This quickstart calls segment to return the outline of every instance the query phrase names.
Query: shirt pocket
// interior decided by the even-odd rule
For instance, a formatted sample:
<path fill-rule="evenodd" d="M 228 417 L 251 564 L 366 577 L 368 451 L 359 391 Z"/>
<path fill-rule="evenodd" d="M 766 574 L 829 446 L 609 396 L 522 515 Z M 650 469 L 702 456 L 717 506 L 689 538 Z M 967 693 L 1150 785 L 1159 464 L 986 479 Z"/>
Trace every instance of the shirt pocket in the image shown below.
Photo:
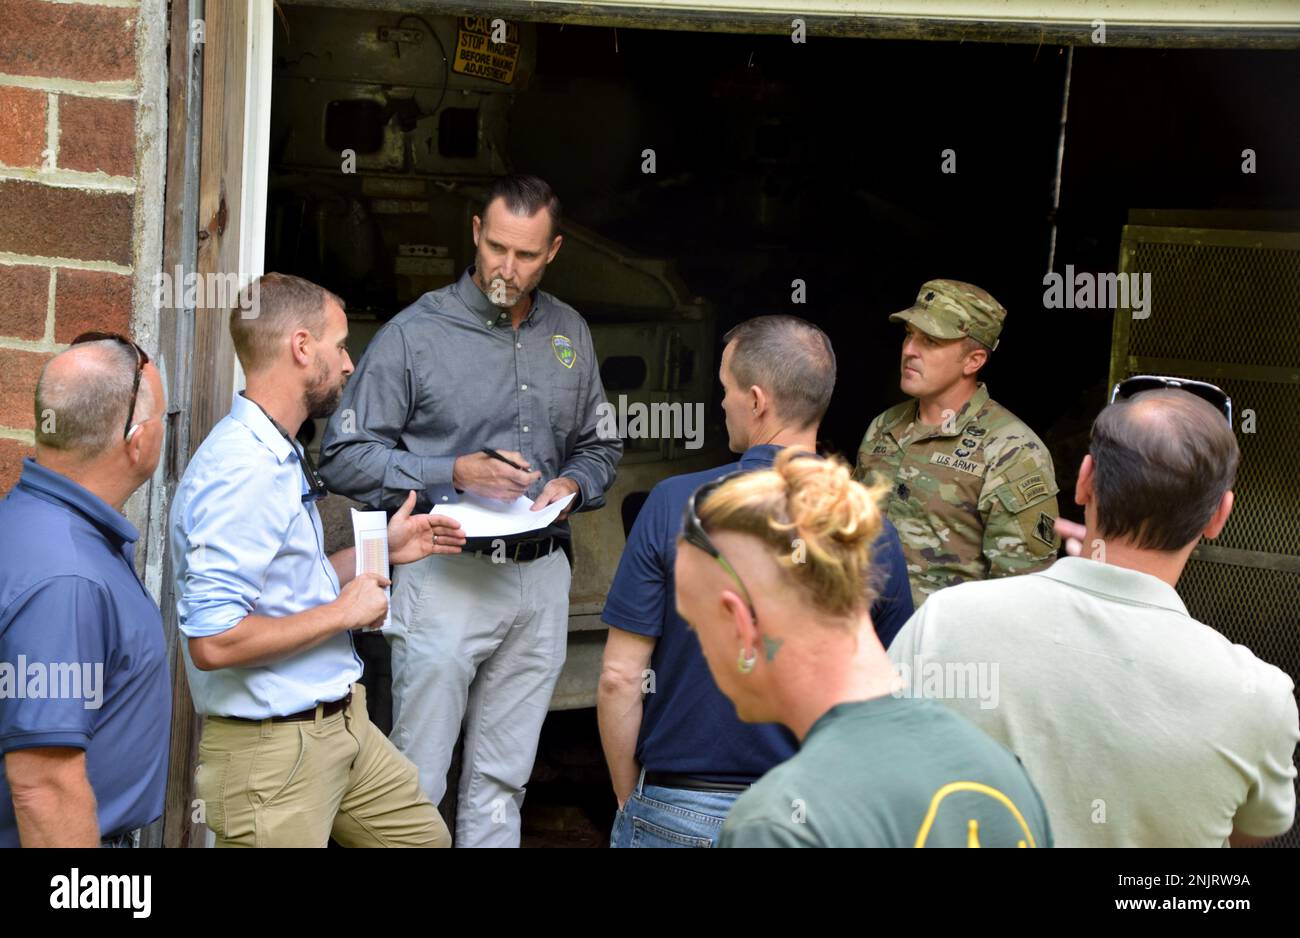
<path fill-rule="evenodd" d="M 931 476 L 933 489 L 930 493 L 929 509 L 932 513 L 949 518 L 956 518 L 968 524 L 979 520 L 981 516 L 979 503 L 984 484 L 987 467 L 981 458 L 978 462 L 961 457 L 954 457 L 952 452 L 941 452 L 937 454 L 948 460 L 961 460 L 970 465 L 966 469 L 931 461 L 922 468 L 922 472 Z"/>
<path fill-rule="evenodd" d="M 573 442 L 580 432 L 583 407 L 586 390 L 583 376 L 562 369 L 563 373 L 548 379 L 546 392 L 547 410 L 552 432 L 556 439 L 567 444 Z M 567 450 L 567 446 L 562 446 L 560 455 L 562 461 Z"/>

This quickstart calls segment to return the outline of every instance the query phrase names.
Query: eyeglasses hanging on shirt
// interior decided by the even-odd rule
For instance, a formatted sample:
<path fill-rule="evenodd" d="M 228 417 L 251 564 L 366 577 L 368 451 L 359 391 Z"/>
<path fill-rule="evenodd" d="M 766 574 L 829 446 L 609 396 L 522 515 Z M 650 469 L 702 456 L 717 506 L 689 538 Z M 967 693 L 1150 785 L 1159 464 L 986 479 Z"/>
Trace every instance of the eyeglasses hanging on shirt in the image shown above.
<path fill-rule="evenodd" d="M 292 452 L 300 464 L 309 490 L 301 495 L 302 503 L 312 503 L 320 500 L 328 494 L 328 490 L 305 446 L 301 446 L 261 405 L 240 391 L 240 395 L 257 406 L 281 435 L 289 442 Z"/>

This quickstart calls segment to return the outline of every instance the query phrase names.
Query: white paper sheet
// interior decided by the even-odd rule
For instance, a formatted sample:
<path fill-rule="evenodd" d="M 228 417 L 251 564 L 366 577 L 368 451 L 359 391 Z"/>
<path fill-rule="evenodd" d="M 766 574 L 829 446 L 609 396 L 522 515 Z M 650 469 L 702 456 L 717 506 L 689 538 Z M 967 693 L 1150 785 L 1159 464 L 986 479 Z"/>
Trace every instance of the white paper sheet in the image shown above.
<path fill-rule="evenodd" d="M 355 551 L 355 573 L 359 575 L 365 573 L 377 574 L 385 578 L 389 577 L 388 536 L 387 531 L 388 519 L 385 511 L 360 511 L 351 509 Z M 390 623 L 387 614 L 381 626 L 366 631 L 383 631 Z M 391 601 L 391 589 L 386 587 L 385 592 Z"/>
<path fill-rule="evenodd" d="M 510 503 L 466 493 L 457 504 L 439 504 L 430 509 L 431 513 L 452 517 L 460 523 L 463 535 L 469 538 L 484 537 L 506 537 L 548 527 L 569 504 L 575 495 L 571 494 L 535 512 L 531 510 L 534 500 L 524 496 Z"/>

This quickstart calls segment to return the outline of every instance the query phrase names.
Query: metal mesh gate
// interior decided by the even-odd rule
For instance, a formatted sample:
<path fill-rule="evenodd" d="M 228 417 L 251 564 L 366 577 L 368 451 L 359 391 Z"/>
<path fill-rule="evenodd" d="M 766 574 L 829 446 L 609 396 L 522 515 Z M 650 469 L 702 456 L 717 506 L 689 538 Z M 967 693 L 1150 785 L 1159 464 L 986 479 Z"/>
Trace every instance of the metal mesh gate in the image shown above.
<path fill-rule="evenodd" d="M 1134 319 L 1131 308 L 1116 307 L 1111 363 L 1111 384 L 1131 374 L 1161 374 L 1214 381 L 1232 396 L 1241 459 L 1234 510 L 1220 538 L 1197 547 L 1177 588 L 1192 615 L 1298 680 L 1300 673 L 1300 234 L 1128 224 L 1122 234 L 1120 271 L 1152 274 L 1148 318 Z M 1300 832 L 1293 828 L 1278 844 L 1300 847 Z"/>

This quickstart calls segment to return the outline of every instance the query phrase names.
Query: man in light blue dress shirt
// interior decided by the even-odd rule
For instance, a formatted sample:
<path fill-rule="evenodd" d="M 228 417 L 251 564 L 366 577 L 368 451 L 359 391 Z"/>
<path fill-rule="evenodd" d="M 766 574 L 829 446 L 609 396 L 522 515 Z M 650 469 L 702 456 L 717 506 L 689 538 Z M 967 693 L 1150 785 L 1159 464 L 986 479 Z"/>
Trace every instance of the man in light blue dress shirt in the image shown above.
<path fill-rule="evenodd" d="M 331 837 L 347 846 L 447 846 L 447 828 L 419 786 L 415 768 L 368 720 L 351 631 L 381 623 L 387 612 L 386 579 L 372 574 L 353 576 L 356 556 L 352 547 L 327 557 L 316 500 L 326 492 L 307 454 L 292 438 L 304 421 L 332 413 L 353 366 L 346 350 L 347 322 L 342 300 L 320 287 L 289 275 L 267 274 L 249 288 L 255 303 L 252 317 L 236 306 L 229 325 L 248 385 L 192 458 L 173 502 L 170 531 L 184 655 L 195 709 L 205 716 L 196 788 L 219 846 L 325 846 Z M 457 553 L 464 540 L 454 519 L 413 514 L 414 492 L 388 525 L 390 561 L 401 565 L 436 553 Z"/>

